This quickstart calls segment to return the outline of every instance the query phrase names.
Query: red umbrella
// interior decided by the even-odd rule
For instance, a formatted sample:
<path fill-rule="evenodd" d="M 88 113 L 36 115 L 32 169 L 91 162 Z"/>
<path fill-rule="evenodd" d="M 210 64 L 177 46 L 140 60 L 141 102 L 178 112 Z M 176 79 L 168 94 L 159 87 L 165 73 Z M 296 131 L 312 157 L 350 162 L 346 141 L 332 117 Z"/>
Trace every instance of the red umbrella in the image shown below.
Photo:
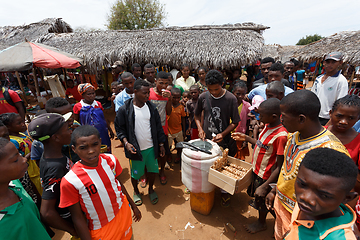
<path fill-rule="evenodd" d="M 28 70 L 34 67 L 49 68 L 75 68 L 80 67 L 83 61 L 81 58 L 59 50 L 56 48 L 44 45 L 45 44 L 35 43 L 26 41 L 10 47 L 0 52 L 0 72 L 15 71 L 21 71 Z"/>

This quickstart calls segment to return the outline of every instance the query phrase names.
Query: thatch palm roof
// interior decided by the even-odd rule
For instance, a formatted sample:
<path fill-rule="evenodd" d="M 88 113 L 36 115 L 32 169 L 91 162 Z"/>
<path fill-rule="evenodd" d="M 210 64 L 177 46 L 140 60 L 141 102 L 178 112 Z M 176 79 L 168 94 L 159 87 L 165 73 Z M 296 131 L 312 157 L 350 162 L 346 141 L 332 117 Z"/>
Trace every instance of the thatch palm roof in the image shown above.
<path fill-rule="evenodd" d="M 308 44 L 294 53 L 294 56 L 302 60 L 308 61 L 309 60 L 323 59 L 325 55 L 331 52 L 338 51 L 343 53 L 344 57 L 344 61 L 349 63 L 353 65 L 360 65 L 360 31 L 344 31 L 330 36 L 322 39 L 316 42 Z"/>
<path fill-rule="evenodd" d="M 275 61 L 280 61 L 283 63 L 290 60 L 293 56 L 294 52 L 302 48 L 304 46 L 282 46 L 278 44 L 273 44 L 269 45 L 265 45 L 263 49 L 262 56 L 262 58 L 269 57 L 271 57 L 275 59 Z"/>
<path fill-rule="evenodd" d="M 201 66 L 206 66 L 214 68 L 220 67 L 224 68 L 237 67 L 251 62 L 261 55 L 261 51 L 264 44 L 264 39 L 261 32 L 269 27 L 252 23 L 246 23 L 242 24 L 235 24 L 208 26 L 180 27 L 157 28 L 140 30 L 96 31 L 90 32 L 77 32 L 69 34 L 48 34 L 38 39 L 39 42 L 56 47 L 62 50 L 83 58 L 88 68 L 93 72 L 118 60 L 122 60 L 129 65 L 136 62 L 140 64 L 151 63 L 158 65 L 168 65 L 179 68 L 182 63 L 187 63 L 194 67 Z"/>
<path fill-rule="evenodd" d="M 45 35 L 49 33 L 69 33 L 73 32 L 72 28 L 65 22 L 60 18 L 48 18 L 39 22 L 33 23 L 27 25 L 15 26 L 8 26 L 0 27 L 0 51 L 6 48 L 14 45 L 24 41 L 26 37 L 27 41 L 35 41 L 41 36 Z"/>

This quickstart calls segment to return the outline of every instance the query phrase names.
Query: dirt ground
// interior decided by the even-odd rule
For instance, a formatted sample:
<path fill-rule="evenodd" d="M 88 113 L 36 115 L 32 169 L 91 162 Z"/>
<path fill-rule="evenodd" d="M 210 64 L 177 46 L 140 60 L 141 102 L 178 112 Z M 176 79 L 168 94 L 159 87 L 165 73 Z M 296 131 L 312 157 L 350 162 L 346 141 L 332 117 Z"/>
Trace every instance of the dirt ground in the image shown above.
<path fill-rule="evenodd" d="M 227 208 L 220 206 L 220 191 L 216 188 L 214 206 L 210 214 L 206 216 L 200 214 L 192 210 L 190 206 L 190 195 L 184 193 L 185 186 L 181 183 L 181 168 L 179 164 L 172 164 L 170 170 L 166 170 L 166 175 L 168 179 L 168 183 L 164 186 L 160 184 L 159 178 L 156 178 L 155 185 L 155 189 L 159 198 L 159 202 L 155 205 L 151 204 L 148 194 L 147 189 L 139 188 L 143 195 L 143 203 L 139 208 L 142 214 L 142 218 L 140 222 L 133 223 L 134 240 L 167 239 L 243 239 L 262 239 L 260 240 L 272 239 L 274 223 L 273 217 L 269 214 L 267 222 L 268 226 L 268 230 L 254 234 L 248 234 L 242 225 L 251 223 L 257 220 L 257 211 L 248 205 L 250 198 L 244 190 L 240 193 L 236 194 L 231 197 L 231 206 Z M 129 161 L 125 157 L 123 148 L 114 148 L 120 141 L 112 140 L 113 154 L 118 158 L 123 170 L 121 177 L 124 184 L 131 196 L 133 192 L 130 178 L 130 172 Z M 70 235 L 61 231 L 56 231 L 55 240 L 66 240 L 70 239 Z M 236 229 L 236 234 L 230 230 L 225 231 L 223 225 L 230 222 Z M 184 228 L 189 222 L 193 227 Z M 250 162 L 252 158 L 248 157 L 246 161 Z"/>

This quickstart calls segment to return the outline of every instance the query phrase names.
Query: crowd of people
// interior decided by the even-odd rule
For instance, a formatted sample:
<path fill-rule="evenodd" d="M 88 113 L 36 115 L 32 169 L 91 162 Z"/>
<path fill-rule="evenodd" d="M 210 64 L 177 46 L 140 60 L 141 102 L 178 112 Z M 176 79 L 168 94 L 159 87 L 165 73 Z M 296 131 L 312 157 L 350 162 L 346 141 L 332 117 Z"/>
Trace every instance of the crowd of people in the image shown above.
<path fill-rule="evenodd" d="M 352 127 L 360 120 L 360 97 L 348 94 L 348 82 L 341 73 L 342 53 L 334 52 L 327 55 L 323 60 L 324 74 L 318 75 L 310 89 L 305 65 L 294 59 L 283 64 L 269 57 L 255 63 L 253 79 L 249 81 L 244 71 L 235 69 L 230 85 L 220 70 L 199 67 L 193 77 L 189 64 L 183 64 L 179 71 L 158 71 L 153 64 L 143 66 L 134 63 L 128 73 L 122 61 L 116 61 L 112 67 L 114 80 L 111 84 L 112 95 L 110 99 L 117 114 L 114 121 L 115 133 L 105 118 L 103 105 L 96 99 L 96 88 L 90 83 L 75 84 L 70 78 L 67 82 L 67 93 L 75 98 L 76 103 L 72 105 L 67 98 L 55 97 L 46 102 L 46 113 L 36 116 L 27 126 L 20 98 L 11 90 L 3 88 L 0 121 L 0 215 L 1 239 L 49 239 L 55 235 L 51 228 L 67 231 L 75 239 L 133 239 L 132 221 L 141 221 L 141 213 L 137 207 L 143 204 L 143 196 L 138 189 L 148 187 L 148 194 L 151 204 L 156 204 L 160 201 L 153 185 L 158 176 L 161 184 L 167 184 L 166 167 L 170 162 L 181 163 L 181 149 L 175 149 L 176 143 L 195 139 L 210 140 L 229 150 L 229 155 L 243 160 L 252 153 L 252 181 L 246 192 L 253 199 L 249 204 L 258 211 L 258 220 L 244 227 L 250 233 L 256 233 L 267 229 L 266 218 L 269 211 L 275 218 L 274 239 L 356 239 L 359 234 L 360 220 L 359 179 L 360 134 Z M 119 140 L 129 161 L 133 195 L 129 193 L 121 181 L 122 166 L 112 152 L 111 138 Z M 228 207 L 231 203 L 231 195 L 221 189 L 221 206 Z"/>

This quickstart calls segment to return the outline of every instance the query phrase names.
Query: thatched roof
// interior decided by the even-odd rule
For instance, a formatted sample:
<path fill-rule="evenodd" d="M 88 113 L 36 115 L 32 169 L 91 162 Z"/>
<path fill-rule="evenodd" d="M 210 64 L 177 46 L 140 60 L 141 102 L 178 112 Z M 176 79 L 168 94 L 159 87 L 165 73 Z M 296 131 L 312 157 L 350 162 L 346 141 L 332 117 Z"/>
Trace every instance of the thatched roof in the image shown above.
<path fill-rule="evenodd" d="M 316 42 L 308 44 L 294 53 L 294 56 L 302 60 L 308 61 L 309 60 L 322 59 L 327 54 L 331 52 L 338 51 L 344 53 L 344 61 L 349 63 L 353 65 L 360 65 L 360 31 L 345 31 L 343 32 L 337 33 L 328 37 L 322 39 Z"/>
<path fill-rule="evenodd" d="M 262 56 L 262 58 L 269 57 L 271 57 L 275 59 L 275 61 L 280 61 L 283 63 L 290 60 L 293 56 L 294 52 L 302 48 L 304 46 L 282 46 L 278 44 L 273 44 L 269 45 L 265 45 L 263 49 Z"/>
<path fill-rule="evenodd" d="M 8 26 L 0 27 L 0 51 L 8 47 L 12 46 L 25 40 L 25 37 L 29 41 L 36 41 L 39 37 L 49 33 L 69 33 L 74 32 L 70 25 L 65 22 L 60 18 L 48 18 L 39 22 L 33 23 L 27 25 L 15 26 Z"/>
<path fill-rule="evenodd" d="M 264 44 L 264 39 L 261 32 L 269 27 L 252 23 L 246 23 L 242 24 L 233 24 L 209 26 L 179 27 L 158 28 L 139 30 L 100 31 L 86 32 L 77 32 L 69 34 L 48 34 L 38 39 L 39 42 L 56 47 L 62 50 L 84 58 L 84 61 L 89 69 L 94 72 L 103 66 L 107 66 L 117 60 L 121 60 L 128 64 L 131 64 L 136 62 L 140 64 L 151 63 L 158 65 L 168 65 L 179 68 L 182 63 L 187 63 L 194 67 L 201 66 L 206 66 L 214 68 L 220 67 L 224 68 L 237 67 L 252 62 L 261 55 L 261 51 Z"/>

